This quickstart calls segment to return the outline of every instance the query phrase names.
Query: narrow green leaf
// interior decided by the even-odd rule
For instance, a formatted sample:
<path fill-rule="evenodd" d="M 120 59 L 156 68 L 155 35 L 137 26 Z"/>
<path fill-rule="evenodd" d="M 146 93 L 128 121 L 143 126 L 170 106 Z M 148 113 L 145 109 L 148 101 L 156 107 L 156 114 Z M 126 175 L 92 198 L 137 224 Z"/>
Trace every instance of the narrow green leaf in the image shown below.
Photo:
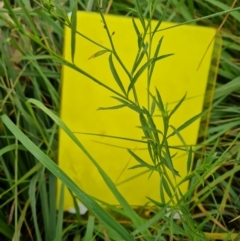
<path fill-rule="evenodd" d="M 57 215 L 56 208 L 56 177 L 51 173 L 49 173 L 49 208 L 49 221 L 51 225 L 50 232 L 50 239 L 53 240 L 54 240 L 56 233 L 56 213 Z"/>
<path fill-rule="evenodd" d="M 148 43 L 147 42 L 144 46 L 144 47 L 139 57 L 135 63 L 132 70 L 132 74 L 134 74 L 134 73 L 141 62 L 145 54 L 147 54 L 148 47 Z"/>
<path fill-rule="evenodd" d="M 130 170 L 140 168 L 146 168 L 146 166 L 141 164 L 137 164 L 139 165 L 135 165 L 128 168 Z M 148 169 L 149 171 L 149 168 Z"/>
<path fill-rule="evenodd" d="M 140 32 L 135 21 L 134 17 L 132 15 L 132 21 L 134 29 L 138 37 L 141 36 Z M 140 46 L 138 45 L 139 50 L 141 46 L 140 44 Z"/>
<path fill-rule="evenodd" d="M 158 106 L 160 111 L 163 113 L 165 112 L 164 105 L 160 94 L 157 88 L 156 89 L 157 98 L 158 102 L 157 100 L 156 102 Z M 155 97 L 154 98 L 155 100 Z"/>
<path fill-rule="evenodd" d="M 60 197 L 58 211 L 58 215 L 56 231 L 56 236 L 54 240 L 56 241 L 60 241 L 62 240 L 63 218 L 64 208 L 63 210 L 64 204 L 64 185 L 62 182 L 60 192 Z"/>
<path fill-rule="evenodd" d="M 73 132 L 73 133 L 86 135 L 95 136 L 99 136 L 111 138 L 116 139 L 129 141 L 139 143 L 143 143 L 147 144 L 147 141 L 139 140 L 140 139 L 135 139 L 124 137 L 117 136 L 107 135 L 93 133 L 77 132 Z"/>
<path fill-rule="evenodd" d="M 219 12 L 205 16 L 198 18 L 193 19 L 188 21 L 183 22 L 179 24 L 176 24 L 172 26 L 160 29 L 155 31 L 156 32 L 164 31 L 174 28 L 184 25 L 201 21 L 212 18 L 223 15 L 229 13 L 235 12 L 240 10 L 240 7 L 236 7 L 236 8 L 231 9 Z"/>
<path fill-rule="evenodd" d="M 93 240 L 93 234 L 95 225 L 94 221 L 95 223 L 95 217 L 90 215 L 88 218 L 88 220 L 86 230 L 85 237 L 84 235 L 83 241 L 89 241 Z"/>
<path fill-rule="evenodd" d="M 112 54 L 110 54 L 109 59 L 109 63 L 112 74 L 116 82 L 122 91 L 125 96 L 127 96 L 127 94 L 122 82 L 117 72 L 112 59 Z"/>
<path fill-rule="evenodd" d="M 188 0 L 188 8 L 192 18 L 194 18 L 194 11 L 195 13 L 194 4 L 194 0 Z"/>
<path fill-rule="evenodd" d="M 153 58 L 157 58 L 162 44 L 163 38 L 163 36 L 162 36 L 158 43 L 158 44 L 155 51 L 154 56 Z M 155 61 L 151 66 L 149 72 L 149 79 L 151 80 L 155 65 Z M 150 87 L 150 83 L 148 83 L 149 85 Z"/>
<path fill-rule="evenodd" d="M 45 168 L 44 168 L 40 171 L 39 180 L 39 191 L 41 203 L 41 210 L 43 219 L 45 235 L 45 240 L 49 240 L 51 235 L 50 226 L 50 219 L 49 214 L 50 212 L 49 207 L 49 203 L 48 198 L 49 200 L 47 189 L 47 184 L 45 174 Z"/>
<path fill-rule="evenodd" d="M 18 0 L 18 2 L 20 6 L 22 11 L 23 11 L 24 15 L 25 22 L 26 21 L 27 21 L 31 29 L 36 37 L 39 35 L 37 30 L 36 27 L 36 26 L 32 20 L 32 19 L 29 13 L 31 11 L 30 9 L 26 9 L 26 7 L 22 0 Z"/>
<path fill-rule="evenodd" d="M 146 109 L 145 108 L 145 112 L 147 116 L 148 120 L 149 126 L 152 131 L 151 131 L 152 133 L 156 143 L 160 143 L 160 142 L 159 138 L 158 133 L 162 133 L 161 131 L 157 130 L 156 126 L 152 117 Z"/>
<path fill-rule="evenodd" d="M 165 165 L 172 173 L 172 174 L 176 176 L 180 176 L 178 171 L 174 169 L 173 162 L 172 163 L 172 158 L 169 153 L 169 150 L 168 152 L 166 147 L 165 151 L 166 149 L 166 152 L 162 151 L 162 154 L 163 152 L 164 156 L 161 155 L 160 161 L 161 159 L 161 164 Z"/>
<path fill-rule="evenodd" d="M 164 10 L 161 16 L 160 17 L 160 18 L 153 32 L 152 31 L 153 36 L 151 37 L 153 37 L 155 33 L 156 33 L 158 29 L 161 25 L 163 21 L 164 20 L 168 10 L 171 4 L 172 0 L 168 0 L 166 6 L 165 4 Z"/>
<path fill-rule="evenodd" d="M 192 180 L 195 175 L 195 173 L 190 173 L 182 179 L 181 180 L 178 184 L 178 187 L 180 187 L 184 182 Z"/>
<path fill-rule="evenodd" d="M 140 121 L 141 125 L 143 128 L 142 127 L 144 134 L 145 138 L 149 139 L 148 140 L 152 138 L 151 134 L 150 133 L 147 129 L 148 129 L 148 125 L 147 121 L 145 117 L 141 112 L 140 114 L 139 118 L 140 116 Z"/>
<path fill-rule="evenodd" d="M 161 130 L 150 128 L 152 127 L 144 126 L 137 126 L 135 127 L 139 128 L 143 130 L 146 130 L 154 133 L 158 133 L 162 135 L 164 134 L 160 131 Z"/>
<path fill-rule="evenodd" d="M 161 185 L 163 185 L 165 191 L 169 198 L 172 199 L 172 197 L 173 197 L 170 189 L 168 183 L 165 178 L 163 174 L 162 176 L 162 180 Z"/>
<path fill-rule="evenodd" d="M 199 184 L 200 182 L 203 187 L 204 187 L 204 182 L 205 182 L 201 175 L 199 175 L 195 170 L 194 173 L 199 182 Z"/>
<path fill-rule="evenodd" d="M 94 11 L 93 7 L 94 5 L 94 0 L 88 0 L 87 3 L 86 11 L 89 12 Z"/>
<path fill-rule="evenodd" d="M 150 112 L 151 117 L 152 116 L 153 116 L 155 112 L 156 104 L 156 102 L 153 98 Z"/>
<path fill-rule="evenodd" d="M 101 50 L 97 52 L 88 58 L 89 60 L 92 59 L 96 58 L 110 51 L 108 50 Z"/>
<path fill-rule="evenodd" d="M 80 208 L 78 202 L 79 204 L 79 201 L 73 192 L 69 189 L 68 190 L 70 193 L 74 204 L 74 208 L 76 213 L 75 214 L 75 218 L 79 225 L 81 224 L 81 219 Z"/>
<path fill-rule="evenodd" d="M 25 60 L 47 60 L 47 59 L 55 61 L 56 59 L 56 57 L 55 56 L 47 55 L 31 55 L 30 52 L 28 56 L 25 52 L 24 54 L 26 55 L 23 55 L 11 58 L 12 61 Z"/>
<path fill-rule="evenodd" d="M 13 228 L 9 225 L 7 224 L 6 219 L 5 212 L 3 215 L 3 210 L 0 210 L 0 233 L 4 236 L 5 236 L 6 239 L 5 240 L 12 240 L 14 232 Z M 4 238 L 2 239 L 4 240 Z"/>
<path fill-rule="evenodd" d="M 171 54 L 167 54 L 159 56 L 156 58 L 152 58 L 152 63 L 156 62 L 160 60 L 171 56 L 175 54 L 172 53 Z"/>
<path fill-rule="evenodd" d="M 74 63 L 75 52 L 76 46 L 76 37 L 77 21 L 77 14 L 78 6 L 78 2 L 79 1 L 75 0 L 75 3 L 74 3 L 71 15 L 71 53 L 72 63 Z"/>
<path fill-rule="evenodd" d="M 220 1 L 212 0 L 205 0 L 209 3 L 223 10 L 228 10 L 226 11 L 230 10 L 230 5 L 228 5 Z M 230 15 L 233 17 L 240 23 L 240 17 L 238 12 L 230 12 Z"/>
<path fill-rule="evenodd" d="M 160 199 L 163 204 L 166 204 L 164 192 L 164 187 L 162 183 L 163 175 L 164 174 L 160 175 L 160 185 L 159 183 L 160 189 Z"/>
<path fill-rule="evenodd" d="M 138 35 L 137 41 L 138 45 L 138 46 L 139 52 L 142 47 L 144 43 L 143 36 L 142 35 Z"/>
<path fill-rule="evenodd" d="M 185 100 L 187 93 L 182 97 L 182 98 L 173 109 L 170 113 L 169 115 L 169 119 L 170 119 L 172 115 L 176 112 L 183 102 Z"/>
<path fill-rule="evenodd" d="M 135 160 L 141 164 L 142 165 L 138 165 L 138 167 L 144 167 L 150 169 L 154 171 L 156 168 L 153 166 L 149 164 L 144 161 L 132 151 L 128 149 L 128 151 Z M 135 166 L 133 167 L 129 168 L 132 169 L 136 168 L 136 166 Z"/>
<path fill-rule="evenodd" d="M 5 153 L 16 150 L 16 149 L 17 147 L 19 151 L 20 150 L 26 150 L 26 148 L 24 146 L 20 145 L 19 144 L 16 148 L 16 146 L 15 144 L 10 144 L 12 145 L 9 145 L 5 147 L 4 146 L 1 150 L 0 148 L 0 156 L 4 155 Z"/>
<path fill-rule="evenodd" d="M 131 81 L 131 82 L 128 88 L 128 93 L 132 90 L 135 85 L 135 84 L 140 76 L 148 67 L 149 66 L 152 64 L 152 60 L 150 60 L 144 64 L 137 72 Z"/>
<path fill-rule="evenodd" d="M 192 165 L 193 155 L 192 157 L 193 152 L 192 151 L 192 147 L 190 146 L 188 154 L 187 167 L 187 173 L 189 173 Z"/>
<path fill-rule="evenodd" d="M 149 197 L 146 198 L 151 201 L 155 206 L 158 206 L 162 208 L 167 205 L 163 204 L 162 203 L 155 200 Z"/>
<path fill-rule="evenodd" d="M 112 98 L 113 98 L 124 104 L 125 106 L 137 112 L 138 113 L 144 113 L 144 111 L 142 109 L 137 106 L 126 101 L 118 97 L 113 96 Z"/>
<path fill-rule="evenodd" d="M 39 174 L 36 174 L 31 180 L 29 186 L 29 195 L 30 205 L 31 207 L 33 220 L 34 228 L 36 235 L 37 241 L 42 241 L 42 240 L 39 228 L 37 215 L 36 202 L 36 196 L 35 198 L 36 190 L 36 185 L 39 178 Z M 11 126 L 12 123 L 9 122 Z M 8 118 L 5 120 L 8 121 Z M 6 123 L 3 120 L 4 124 Z M 14 128 L 18 129 L 14 126 Z M 4 118 L 4 117 L 5 116 L 1 117 Z M 24 145 L 23 142 L 22 144 Z"/>
<path fill-rule="evenodd" d="M 12 190 L 18 185 L 22 183 L 29 177 L 38 171 L 42 168 L 42 164 L 40 163 L 38 163 L 24 175 L 20 178 L 19 178 L 17 183 L 12 184 L 11 187 L 2 193 L 0 194 L 0 198 L 1 198 L 5 195 L 10 191 Z M 26 151 L 26 149 L 24 146 L 24 151 Z"/>
<path fill-rule="evenodd" d="M 99 107 L 98 110 L 111 110 L 120 109 L 126 107 L 126 105 L 122 104 L 123 105 L 119 105 L 108 107 Z"/>
<path fill-rule="evenodd" d="M 134 3 L 135 1 L 135 7 L 137 8 L 135 8 L 137 12 L 138 16 L 143 27 L 145 30 L 145 22 L 144 17 L 142 13 L 141 6 L 140 8 L 139 0 L 135 0 Z"/>
<path fill-rule="evenodd" d="M 157 225 L 158 222 L 159 224 L 159 220 L 162 220 L 166 212 L 168 206 L 164 203 L 159 203 L 159 205 L 157 205 L 162 207 L 160 211 L 156 213 L 153 217 L 146 221 L 142 226 L 138 227 L 137 228 L 137 229 L 132 232 L 133 237 L 134 236 L 140 233 L 147 228 L 152 227 Z M 153 199 L 148 198 L 151 200 Z"/>
<path fill-rule="evenodd" d="M 171 127 L 175 132 L 178 137 L 183 144 L 185 148 L 186 151 L 188 151 L 188 146 L 184 139 L 180 133 L 181 132 L 177 132 L 179 131 L 174 127 L 171 125 L 168 126 Z"/>
<path fill-rule="evenodd" d="M 196 115 L 188 120 L 174 131 L 166 138 L 168 138 L 176 134 L 176 131 L 179 132 L 181 131 L 190 125 L 198 119 L 202 117 L 204 114 L 204 112 L 201 113 Z"/>
<path fill-rule="evenodd" d="M 8 10 L 9 14 L 9 15 L 13 21 L 17 30 L 22 31 L 23 31 L 22 24 L 21 25 L 16 15 L 15 14 L 11 5 L 11 2 L 8 0 L 3 0 L 4 4 L 4 7 Z M 10 22 L 11 24 L 11 21 Z"/>

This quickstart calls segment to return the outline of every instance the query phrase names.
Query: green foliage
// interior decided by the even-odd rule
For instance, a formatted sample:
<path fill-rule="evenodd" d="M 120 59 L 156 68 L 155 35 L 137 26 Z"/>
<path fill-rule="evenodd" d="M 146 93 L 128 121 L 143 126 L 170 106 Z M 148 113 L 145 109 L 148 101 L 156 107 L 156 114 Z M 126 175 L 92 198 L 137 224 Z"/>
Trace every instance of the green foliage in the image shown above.
<path fill-rule="evenodd" d="M 0 136 L 0 240 L 85 240 L 132 240 L 136 239 L 147 240 L 166 240 L 170 237 L 182 240 L 186 238 L 190 240 L 240 239 L 236 233 L 239 229 L 239 182 L 237 178 L 239 174 L 240 145 L 239 138 L 240 109 L 239 105 L 240 87 L 238 58 L 240 25 L 239 2 L 230 10 L 232 1 L 224 0 L 220 2 L 212 0 L 206 1 L 194 0 L 142 1 L 138 0 L 122 1 L 111 1 L 71 0 L 66 2 L 47 0 L 38 1 L 22 0 L 10 1 L 4 0 L 0 8 L 0 107 L 1 113 Z M 210 123 L 206 139 L 196 147 L 188 147 L 182 139 L 184 149 L 188 151 L 188 175 L 177 188 L 168 175 L 167 169 L 175 175 L 179 175 L 173 166 L 169 148 L 177 148 L 168 145 L 169 136 L 177 135 L 181 139 L 181 131 L 205 113 L 199 114 L 177 128 L 169 125 L 169 120 L 177 110 L 185 98 L 184 96 L 170 113 L 165 107 L 158 91 L 149 94 L 147 108 L 140 107 L 135 85 L 143 71 L 148 71 L 148 89 L 151 84 L 151 78 L 156 62 L 171 55 L 159 55 L 163 38 L 159 42 L 156 50 L 152 49 L 152 40 L 163 20 L 180 22 L 177 26 L 184 24 L 200 24 L 217 27 L 221 24 L 227 12 L 229 16 L 220 32 L 223 38 L 223 48 Z M 139 164 L 131 168 L 147 167 L 149 171 L 158 172 L 161 182 L 160 193 L 163 201 L 165 192 L 172 200 L 168 202 L 148 199 L 156 205 L 152 217 L 145 219 L 140 211 L 136 212 L 127 202 L 98 163 L 62 121 L 58 117 L 59 109 L 60 71 L 62 63 L 67 65 L 108 90 L 120 104 L 116 106 L 99 108 L 109 111 L 120 108 L 129 108 L 139 116 L 139 121 L 145 140 L 128 140 L 146 143 L 152 162 L 151 166 L 129 149 L 130 154 Z M 58 128 L 61 127 L 98 169 L 102 177 L 121 205 L 121 210 L 104 203 L 110 211 L 103 209 L 98 202 L 84 192 L 55 164 L 57 157 Z M 103 54 L 109 54 L 109 65 L 119 90 L 115 91 L 93 76 L 62 57 L 62 39 L 64 24 L 72 27 L 72 60 L 74 59 L 76 35 L 80 35 L 100 47 L 101 51 L 91 57 L 99 57 Z M 133 24 L 138 40 L 138 51 L 131 70 L 127 69 L 116 50 L 104 16 L 104 11 L 110 3 L 110 13 L 136 16 L 140 19 L 144 32 L 140 34 L 133 17 Z M 91 39 L 76 31 L 76 11 L 80 8 L 89 11 L 99 11 L 111 44 L 110 50 Z M 56 176 L 88 207 L 92 214 L 86 219 L 64 213 L 62 209 L 62 198 L 59 203 L 59 211 L 56 210 Z M 115 63 L 119 63 L 129 78 L 129 86 L 126 90 L 115 67 Z M 162 132 L 157 129 L 153 117 L 156 110 L 161 111 L 164 128 Z M 177 189 L 182 183 L 189 180 L 190 184 L 188 192 L 184 196 Z M 191 158 L 194 152 L 199 160 L 191 172 Z M 151 19 L 158 19 L 157 28 L 151 29 Z M 111 212 L 124 218 L 123 222 L 112 217 Z M 172 218 L 177 212 L 181 219 L 177 222 Z M 129 99 L 129 92 L 133 92 L 134 100 Z M 71 19 L 68 18 L 68 12 L 72 12 Z M 146 56 L 147 62 L 142 64 Z M 62 190 L 61 197 L 65 196 Z M 110 136 L 108 138 L 121 138 Z"/>

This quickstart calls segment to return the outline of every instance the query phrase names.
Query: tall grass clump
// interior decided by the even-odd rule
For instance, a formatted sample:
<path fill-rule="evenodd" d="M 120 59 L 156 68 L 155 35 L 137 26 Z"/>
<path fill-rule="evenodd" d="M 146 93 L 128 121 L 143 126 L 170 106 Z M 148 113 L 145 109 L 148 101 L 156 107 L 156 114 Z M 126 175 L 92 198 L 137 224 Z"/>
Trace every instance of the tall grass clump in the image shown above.
<path fill-rule="evenodd" d="M 46 0 L 40 1 L 18 0 L 12 2 L 5 0 L 0 5 L 1 36 L 0 49 L 1 100 L 0 199 L 0 240 L 7 240 L 118 240 L 174 240 L 212 240 L 216 239 L 227 240 L 239 240 L 237 230 L 239 203 L 239 192 L 237 176 L 239 172 L 239 107 L 237 103 L 240 88 L 238 58 L 236 53 L 239 49 L 239 38 L 234 35 L 234 31 L 239 31 L 240 18 L 236 10 L 240 8 L 237 4 L 231 6 L 230 1 L 185 1 L 172 0 L 164 1 L 82 1 L 72 0 L 65 2 Z M 201 113 L 171 131 L 169 121 L 184 100 L 184 96 L 170 112 L 164 104 L 158 89 L 153 93 L 148 92 L 148 103 L 146 107 L 141 106 L 135 86 L 140 76 L 147 70 L 147 87 L 150 91 L 151 78 L 156 63 L 171 55 L 159 55 L 163 39 L 161 38 L 156 49 L 152 49 L 152 41 L 163 20 L 173 20 L 181 23 L 204 24 L 218 27 L 223 23 L 227 23 L 227 29 L 221 32 L 223 39 L 223 51 L 221 59 L 218 82 L 215 94 L 209 130 L 205 141 L 197 149 L 183 145 L 188 156 L 188 174 L 182 182 L 190 181 L 189 191 L 185 194 L 180 193 L 180 183 L 173 182 L 169 175 L 178 176 L 177 172 L 174 168 L 170 152 L 169 139 L 172 135 L 180 135 L 180 131 L 205 114 Z M 152 164 L 148 164 L 131 150 L 128 151 L 139 164 L 134 168 L 144 167 L 158 173 L 160 182 L 159 193 L 161 200 L 149 200 L 157 207 L 152 217 L 145 219 L 132 208 L 113 183 L 107 174 L 83 145 L 58 116 L 59 112 L 60 72 L 63 64 L 88 77 L 89 81 L 93 81 L 111 92 L 122 107 L 130 108 L 138 117 Z M 62 57 L 62 39 L 64 25 L 72 28 L 72 59 L 74 60 L 75 47 L 76 25 L 77 9 L 98 10 L 105 27 L 112 48 L 100 50 L 109 56 L 109 65 L 114 79 L 119 86 L 119 91 L 114 90 L 76 65 Z M 57 156 L 58 128 L 62 128 L 65 132 L 79 147 L 96 167 L 111 191 L 121 205 L 122 210 L 108 205 L 110 209 L 124 217 L 123 222 L 118 221 L 95 200 L 77 186 L 56 164 Z M 138 51 L 131 69 L 127 69 L 118 54 L 104 17 L 104 9 L 112 13 L 131 15 L 139 18 L 144 32 L 139 30 L 133 18 L 133 24 L 138 40 Z M 85 220 L 78 213 L 74 216 L 63 212 L 64 185 L 89 209 L 91 214 Z M 116 60 L 129 78 L 129 88 L 125 89 L 114 64 Z M 197 160 L 193 171 L 190 167 L 194 151 L 200 152 L 200 147 L 205 147 Z M 56 177 L 63 183 L 60 201 L 56 199 Z M 164 130 L 158 131 L 156 122 L 160 120 L 154 118 L 156 111 L 160 112 Z M 156 28 L 152 29 L 151 22 L 154 18 L 158 20 Z M 173 217 L 178 212 L 180 219 L 176 222 Z M 55 210 L 57 201 L 59 209 Z M 71 18 L 67 16 L 72 11 Z M 227 13 L 229 19 L 224 19 Z M 170 201 L 165 201 L 167 195 Z"/>

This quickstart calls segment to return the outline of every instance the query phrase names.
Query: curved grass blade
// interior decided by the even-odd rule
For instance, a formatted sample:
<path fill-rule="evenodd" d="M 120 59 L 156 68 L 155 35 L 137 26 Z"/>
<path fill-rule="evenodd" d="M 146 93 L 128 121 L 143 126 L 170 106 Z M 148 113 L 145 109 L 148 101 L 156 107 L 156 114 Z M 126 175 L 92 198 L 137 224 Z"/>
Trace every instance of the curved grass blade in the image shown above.
<path fill-rule="evenodd" d="M 31 103 L 35 105 L 43 111 L 51 118 L 52 118 L 55 123 L 65 131 L 65 132 L 75 143 L 83 152 L 95 166 L 98 170 L 104 181 L 125 211 L 136 227 L 142 224 L 145 221 L 140 217 L 139 217 L 130 205 L 118 190 L 115 185 L 99 164 L 85 148 L 82 144 L 70 130 L 61 120 L 61 119 L 54 114 L 53 115 L 52 111 L 45 107 L 41 102 L 34 99 L 29 99 L 27 103 L 25 104 L 29 105 Z M 145 234 L 151 235 L 149 231 L 147 229 Z"/>
<path fill-rule="evenodd" d="M 35 145 L 23 132 L 18 129 L 8 117 L 7 115 L 2 115 L 2 121 L 5 125 L 23 145 L 27 148 L 29 152 L 39 160 L 45 167 L 57 177 L 72 191 L 76 194 L 76 195 L 89 210 L 105 225 L 113 230 L 117 234 L 125 240 L 134 241 L 134 240 L 128 232 L 113 218 L 109 214 L 92 198 L 86 193 L 79 188 L 54 162 Z"/>
<path fill-rule="evenodd" d="M 60 127 L 65 131 L 67 135 L 71 138 L 95 166 L 98 170 L 103 179 L 111 191 L 125 211 L 134 224 L 136 226 L 142 225 L 141 224 L 145 221 L 140 217 L 139 217 L 126 200 L 118 190 L 115 185 L 109 177 L 104 171 L 98 163 L 92 156 L 85 148 L 82 144 L 70 130 L 61 120 L 61 119 L 54 114 L 53 115 L 52 111 L 45 107 L 41 102 L 34 99 L 29 99 L 27 103 L 25 104 L 29 104 L 31 103 L 35 105 L 43 111 Z M 151 235 L 149 231 L 147 230 L 146 229 L 147 234 Z"/>

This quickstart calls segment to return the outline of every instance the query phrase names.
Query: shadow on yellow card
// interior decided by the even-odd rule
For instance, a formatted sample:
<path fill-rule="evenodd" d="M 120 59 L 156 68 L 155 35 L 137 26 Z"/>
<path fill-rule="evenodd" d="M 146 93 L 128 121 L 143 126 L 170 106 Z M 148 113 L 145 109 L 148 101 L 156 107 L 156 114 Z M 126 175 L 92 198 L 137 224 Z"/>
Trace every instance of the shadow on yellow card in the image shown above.
<path fill-rule="evenodd" d="M 147 163 L 152 164 L 143 132 L 140 126 L 139 114 L 127 107 L 109 110 L 98 110 L 102 107 L 110 107 L 122 104 L 112 97 L 116 95 L 77 71 L 63 65 L 62 77 L 61 118 L 78 138 L 93 157 L 109 176 L 123 195 L 132 206 L 142 206 L 148 201 L 147 196 L 160 202 L 160 178 L 158 172 L 153 172 L 151 176 L 147 168 L 129 169 L 139 163 L 129 154 L 128 149 L 132 151 Z M 212 40 L 216 34 L 216 30 L 211 28 L 195 26 L 181 26 L 157 32 L 152 43 L 152 56 L 162 36 L 163 38 L 159 55 L 174 54 L 157 62 L 151 79 L 150 91 L 155 97 L 157 88 L 167 109 L 171 111 L 186 93 L 186 98 L 171 119 L 169 124 L 177 128 L 202 111 L 209 82 L 214 83 L 214 74 L 210 75 L 215 44 Z M 96 168 L 81 150 L 64 132 L 60 129 L 59 150 L 58 164 L 82 189 L 90 195 L 113 205 L 119 204 L 103 180 Z M 121 90 L 115 81 L 109 65 L 109 52 L 99 56 L 93 56 L 103 49 L 77 33 L 74 62 L 78 67 L 115 91 L 122 94 Z M 138 51 L 138 39 L 131 18 L 105 15 L 106 20 L 116 51 L 127 70 L 131 73 L 134 61 Z M 95 13 L 77 12 L 77 31 L 101 45 L 111 49 L 110 42 L 100 15 Z M 183 147 L 181 151 L 173 147 L 184 146 L 182 141 L 177 134 L 168 139 L 171 148 L 171 155 L 175 155 L 173 159 L 173 166 L 181 175 L 175 179 L 171 176 L 173 183 L 177 184 L 187 173 L 187 154 Z M 144 71 L 137 81 L 135 86 L 140 107 L 148 109 L 152 102 L 152 98 L 148 99 L 149 95 L 147 81 L 147 71 Z M 187 145 L 196 145 L 198 136 L 200 123 L 200 118 L 179 133 Z M 66 27 L 64 37 L 64 58 L 72 63 L 71 48 L 71 30 Z M 114 56 L 113 61 L 121 81 L 126 91 L 130 83 L 129 77 Z M 158 130 L 163 131 L 163 123 L 160 111 L 156 108 L 154 118 L 153 118 Z M 64 203 L 65 211 L 73 206 L 72 196 L 66 191 Z M 160 29 L 169 28 L 175 24 L 163 22 Z M 180 186 L 182 193 L 186 192 L 188 186 L 187 182 Z M 140 65 L 140 67 L 148 60 L 145 55 Z M 130 100 L 135 101 L 131 90 L 129 96 Z M 140 22 L 136 19 L 136 23 L 141 32 Z M 152 28 L 157 25 L 157 21 L 152 21 Z M 107 136 L 121 137 L 124 139 L 105 137 Z M 169 127 L 168 135 L 174 130 Z M 88 135 L 83 133 L 90 133 L 98 135 Z M 60 185 L 58 185 L 58 196 L 60 191 Z"/>

